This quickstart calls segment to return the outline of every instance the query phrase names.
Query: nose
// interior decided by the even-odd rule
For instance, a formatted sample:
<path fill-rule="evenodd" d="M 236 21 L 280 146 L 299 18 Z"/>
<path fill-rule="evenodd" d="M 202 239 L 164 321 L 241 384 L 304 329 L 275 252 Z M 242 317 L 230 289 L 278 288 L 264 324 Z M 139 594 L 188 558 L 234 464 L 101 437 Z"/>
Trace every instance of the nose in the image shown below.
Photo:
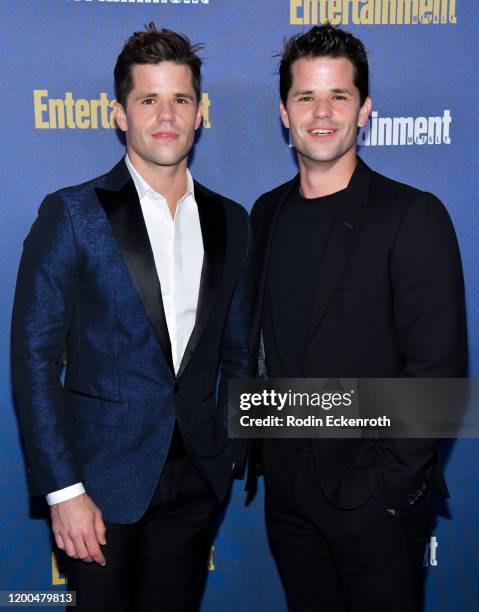
<path fill-rule="evenodd" d="M 326 99 L 317 99 L 314 109 L 314 116 L 318 118 L 326 118 L 330 117 L 332 112 L 331 107 L 330 101 Z"/>
<path fill-rule="evenodd" d="M 174 110 L 172 102 L 168 100 L 158 101 L 157 108 L 157 119 L 159 123 L 170 123 L 174 122 Z"/>

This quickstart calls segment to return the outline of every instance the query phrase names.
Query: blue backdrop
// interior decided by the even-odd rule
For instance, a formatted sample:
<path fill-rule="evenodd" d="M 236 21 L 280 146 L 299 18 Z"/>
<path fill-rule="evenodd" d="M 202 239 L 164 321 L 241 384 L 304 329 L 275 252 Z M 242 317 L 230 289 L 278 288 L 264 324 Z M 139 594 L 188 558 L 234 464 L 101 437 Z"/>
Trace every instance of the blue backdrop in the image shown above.
<path fill-rule="evenodd" d="M 456 228 L 462 253 L 467 291 L 471 377 L 479 373 L 478 261 L 479 214 L 475 196 L 479 191 L 477 131 L 479 41 L 477 37 L 479 6 L 475 0 L 53 0 L 0 0 L 3 26 L 0 47 L 2 73 L 0 166 L 2 174 L 0 265 L 0 324 L 3 341 L 0 348 L 1 526 L 0 589 L 64 589 L 63 579 L 52 562 L 52 548 L 43 503 L 29 503 L 20 441 L 11 396 L 9 362 L 9 329 L 14 285 L 22 243 L 44 195 L 65 185 L 79 183 L 108 170 L 124 153 L 123 145 L 110 121 L 113 88 L 112 69 L 125 38 L 148 21 L 186 33 L 195 42 L 206 43 L 203 86 L 207 113 L 190 168 L 199 181 L 250 207 L 258 195 L 292 176 L 297 169 L 278 116 L 277 53 L 284 38 L 326 18 L 353 31 L 365 42 L 371 58 L 373 113 L 369 127 L 359 135 L 360 154 L 371 167 L 394 178 L 434 192 L 446 204 Z M 479 600 L 477 570 L 479 554 L 478 499 L 478 440 L 464 440 L 444 445 L 446 472 L 452 499 L 438 506 L 437 524 L 425 560 L 428 565 L 426 612 L 476 611 Z M 223 523 L 214 543 L 207 587 L 202 608 L 203 612 L 285 611 L 286 605 L 266 541 L 262 515 L 262 487 L 252 505 L 245 509 L 241 482 L 236 484 Z"/>

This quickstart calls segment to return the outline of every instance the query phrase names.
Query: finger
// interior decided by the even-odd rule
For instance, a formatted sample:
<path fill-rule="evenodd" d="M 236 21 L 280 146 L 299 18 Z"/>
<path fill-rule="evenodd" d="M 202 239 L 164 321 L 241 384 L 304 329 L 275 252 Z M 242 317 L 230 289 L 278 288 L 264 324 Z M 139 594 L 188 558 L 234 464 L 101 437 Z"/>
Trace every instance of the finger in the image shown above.
<path fill-rule="evenodd" d="M 65 547 L 64 549 L 67 555 L 72 558 L 77 559 L 78 557 L 76 549 L 74 544 L 72 540 L 68 536 L 64 536 L 63 539 Z"/>
<path fill-rule="evenodd" d="M 106 527 L 102 518 L 101 513 L 95 515 L 94 527 L 96 535 L 98 542 L 102 545 L 106 545 Z"/>
<path fill-rule="evenodd" d="M 106 560 L 102 553 L 97 539 L 96 534 L 92 533 L 85 538 L 85 543 L 91 558 L 97 563 L 102 566 L 106 566 Z"/>
<path fill-rule="evenodd" d="M 58 548 L 62 550 L 65 550 L 65 544 L 63 539 L 61 535 L 59 534 L 54 534 L 55 536 L 55 541 Z"/>
<path fill-rule="evenodd" d="M 83 534 L 77 534 L 72 538 L 75 546 L 78 557 L 82 560 L 88 563 L 92 562 L 91 556 L 86 546 L 84 541 L 85 537 Z"/>

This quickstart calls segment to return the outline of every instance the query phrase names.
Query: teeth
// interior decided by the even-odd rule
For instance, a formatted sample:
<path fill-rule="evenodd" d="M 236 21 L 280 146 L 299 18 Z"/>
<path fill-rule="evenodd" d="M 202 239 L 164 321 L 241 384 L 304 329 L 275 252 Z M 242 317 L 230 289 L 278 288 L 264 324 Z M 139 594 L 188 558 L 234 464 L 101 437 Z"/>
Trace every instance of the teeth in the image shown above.
<path fill-rule="evenodd" d="M 317 129 L 315 130 L 313 130 L 312 133 L 316 135 L 322 135 L 329 134 L 333 133 L 333 130 Z"/>

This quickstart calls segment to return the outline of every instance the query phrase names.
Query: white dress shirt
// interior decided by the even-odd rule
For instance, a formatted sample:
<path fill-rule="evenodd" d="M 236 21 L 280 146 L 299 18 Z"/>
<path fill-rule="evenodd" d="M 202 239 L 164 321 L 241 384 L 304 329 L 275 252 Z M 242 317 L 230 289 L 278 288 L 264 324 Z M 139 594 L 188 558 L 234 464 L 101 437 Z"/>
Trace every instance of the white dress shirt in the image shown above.
<path fill-rule="evenodd" d="M 174 370 L 178 372 L 185 349 L 195 324 L 204 251 L 198 209 L 194 195 L 194 186 L 190 171 L 186 172 L 187 184 L 186 192 L 178 202 L 174 219 L 171 215 L 165 197 L 152 189 L 148 183 L 142 178 L 132 164 L 127 154 L 125 161 L 136 188 L 154 257 L 155 265 L 161 288 L 162 299 L 171 345 Z M 48 494 L 47 501 L 49 505 L 70 499 L 85 492 L 82 482 Z"/>

